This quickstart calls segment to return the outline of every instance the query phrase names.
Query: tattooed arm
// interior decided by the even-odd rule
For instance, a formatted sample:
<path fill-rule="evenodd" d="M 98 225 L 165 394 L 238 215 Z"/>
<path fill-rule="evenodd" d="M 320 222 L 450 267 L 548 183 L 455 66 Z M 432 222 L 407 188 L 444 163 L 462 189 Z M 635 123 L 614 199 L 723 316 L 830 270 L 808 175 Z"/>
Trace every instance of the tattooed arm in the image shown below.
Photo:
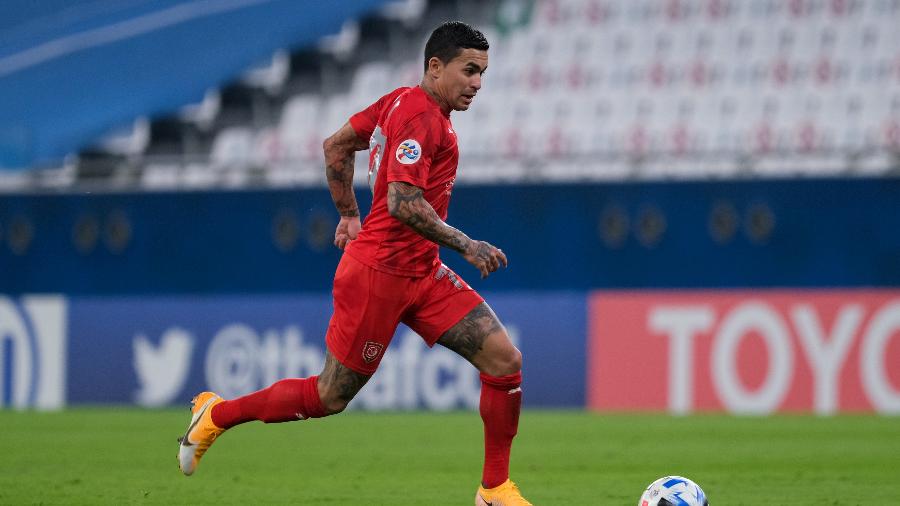
<path fill-rule="evenodd" d="M 342 250 L 350 240 L 355 239 L 361 228 L 358 206 L 353 189 L 353 183 L 355 152 L 369 147 L 367 141 L 359 138 L 349 122 L 343 125 L 337 132 L 323 142 L 323 146 L 326 165 L 326 176 L 333 201 L 341 217 L 340 221 L 336 229 L 334 244 Z"/>
<path fill-rule="evenodd" d="M 445 223 L 423 196 L 423 190 L 407 183 L 394 181 L 388 184 L 388 210 L 391 215 L 411 228 L 420 235 L 431 241 L 459 252 L 466 260 L 480 271 L 482 279 L 497 270 L 501 264 L 505 267 L 508 259 L 501 250 L 484 241 L 473 240 L 461 231 Z"/>

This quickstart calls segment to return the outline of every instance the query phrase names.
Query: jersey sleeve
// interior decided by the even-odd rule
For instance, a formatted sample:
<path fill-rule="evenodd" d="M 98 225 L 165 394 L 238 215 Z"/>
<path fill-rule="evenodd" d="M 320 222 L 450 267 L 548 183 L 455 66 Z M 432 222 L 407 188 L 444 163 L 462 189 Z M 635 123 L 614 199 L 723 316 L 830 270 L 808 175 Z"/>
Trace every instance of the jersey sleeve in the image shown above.
<path fill-rule="evenodd" d="M 410 118 L 392 118 L 392 122 L 396 121 L 385 150 L 386 167 L 386 183 L 398 181 L 408 183 L 423 189 L 427 187 L 428 174 L 440 140 L 438 120 L 424 111 Z"/>
<path fill-rule="evenodd" d="M 386 105 L 393 101 L 400 94 L 408 88 L 399 88 L 379 98 L 376 102 L 375 102 L 364 109 L 354 114 L 350 117 L 349 122 L 359 138 L 368 140 L 375 129 L 380 116 Z"/>
<path fill-rule="evenodd" d="M 381 98 L 366 108 L 352 115 L 349 120 L 349 123 L 360 139 L 369 139 L 376 126 L 385 97 Z"/>

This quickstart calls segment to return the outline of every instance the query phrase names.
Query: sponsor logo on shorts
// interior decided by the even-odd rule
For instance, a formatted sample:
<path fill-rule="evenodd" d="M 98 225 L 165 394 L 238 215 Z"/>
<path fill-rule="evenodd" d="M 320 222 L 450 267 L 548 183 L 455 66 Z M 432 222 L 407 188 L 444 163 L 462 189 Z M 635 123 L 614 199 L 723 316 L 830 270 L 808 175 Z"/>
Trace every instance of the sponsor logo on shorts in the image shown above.
<path fill-rule="evenodd" d="M 446 277 L 450 280 L 453 285 L 458 289 L 463 289 L 464 287 L 461 281 L 457 275 L 444 264 L 441 264 L 437 271 L 435 275 L 435 280 L 440 280 Z"/>
<path fill-rule="evenodd" d="M 395 155 L 397 160 L 402 164 L 412 164 L 419 160 L 421 153 L 421 148 L 419 142 L 413 139 L 407 139 L 400 144 L 397 149 Z"/>
<path fill-rule="evenodd" d="M 382 353 L 384 349 L 384 345 L 380 343 L 371 341 L 367 341 L 364 345 L 362 353 L 364 361 L 367 363 L 370 363 L 376 360 Z"/>

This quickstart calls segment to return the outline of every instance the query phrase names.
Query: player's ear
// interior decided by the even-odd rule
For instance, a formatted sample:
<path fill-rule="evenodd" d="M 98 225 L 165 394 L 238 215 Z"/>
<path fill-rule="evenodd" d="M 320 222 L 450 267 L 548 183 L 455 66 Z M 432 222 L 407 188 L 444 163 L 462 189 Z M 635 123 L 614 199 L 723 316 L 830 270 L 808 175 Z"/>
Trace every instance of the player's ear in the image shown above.
<path fill-rule="evenodd" d="M 429 59 L 428 66 L 428 74 L 434 79 L 439 78 L 443 70 L 444 64 L 438 57 L 434 56 Z"/>

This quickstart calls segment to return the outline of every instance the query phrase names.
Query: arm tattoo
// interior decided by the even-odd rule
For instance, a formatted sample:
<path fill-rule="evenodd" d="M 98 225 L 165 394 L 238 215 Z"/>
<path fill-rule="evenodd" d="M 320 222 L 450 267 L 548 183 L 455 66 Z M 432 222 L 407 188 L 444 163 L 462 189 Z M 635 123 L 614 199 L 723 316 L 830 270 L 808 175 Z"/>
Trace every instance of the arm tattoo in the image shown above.
<path fill-rule="evenodd" d="M 323 146 L 326 165 L 326 176 L 333 201 L 340 215 L 347 217 L 354 217 L 359 216 L 359 210 L 353 190 L 353 183 L 355 152 L 367 148 L 367 143 L 358 137 L 350 124 L 347 123 L 333 135 L 324 141 Z"/>
<path fill-rule="evenodd" d="M 422 189 L 403 182 L 391 182 L 388 187 L 388 206 L 390 214 L 411 228 L 420 235 L 431 241 L 454 250 L 463 254 L 472 240 L 459 230 L 445 223 L 437 214 L 431 205 L 424 199 Z"/>
<path fill-rule="evenodd" d="M 326 166 L 326 176 L 334 204 L 341 216 L 350 217 L 354 217 L 359 216 L 359 211 L 353 191 L 352 183 L 354 168 L 354 158 L 352 155 L 336 162 L 340 167 L 330 164 Z"/>
<path fill-rule="evenodd" d="M 484 261 L 488 261 L 492 258 L 491 255 L 491 251 L 487 244 L 483 242 L 477 242 L 473 256 L 479 259 Z"/>
<path fill-rule="evenodd" d="M 356 372 L 344 366 L 332 356 L 330 352 L 326 352 L 326 363 L 320 376 L 319 381 L 335 392 L 340 400 L 348 402 L 354 398 L 354 397 L 365 384 L 370 377 Z"/>
<path fill-rule="evenodd" d="M 487 336 L 496 331 L 501 329 L 501 324 L 493 312 L 486 303 L 480 303 L 461 320 L 441 336 L 437 342 L 470 361 L 482 348 Z"/>

